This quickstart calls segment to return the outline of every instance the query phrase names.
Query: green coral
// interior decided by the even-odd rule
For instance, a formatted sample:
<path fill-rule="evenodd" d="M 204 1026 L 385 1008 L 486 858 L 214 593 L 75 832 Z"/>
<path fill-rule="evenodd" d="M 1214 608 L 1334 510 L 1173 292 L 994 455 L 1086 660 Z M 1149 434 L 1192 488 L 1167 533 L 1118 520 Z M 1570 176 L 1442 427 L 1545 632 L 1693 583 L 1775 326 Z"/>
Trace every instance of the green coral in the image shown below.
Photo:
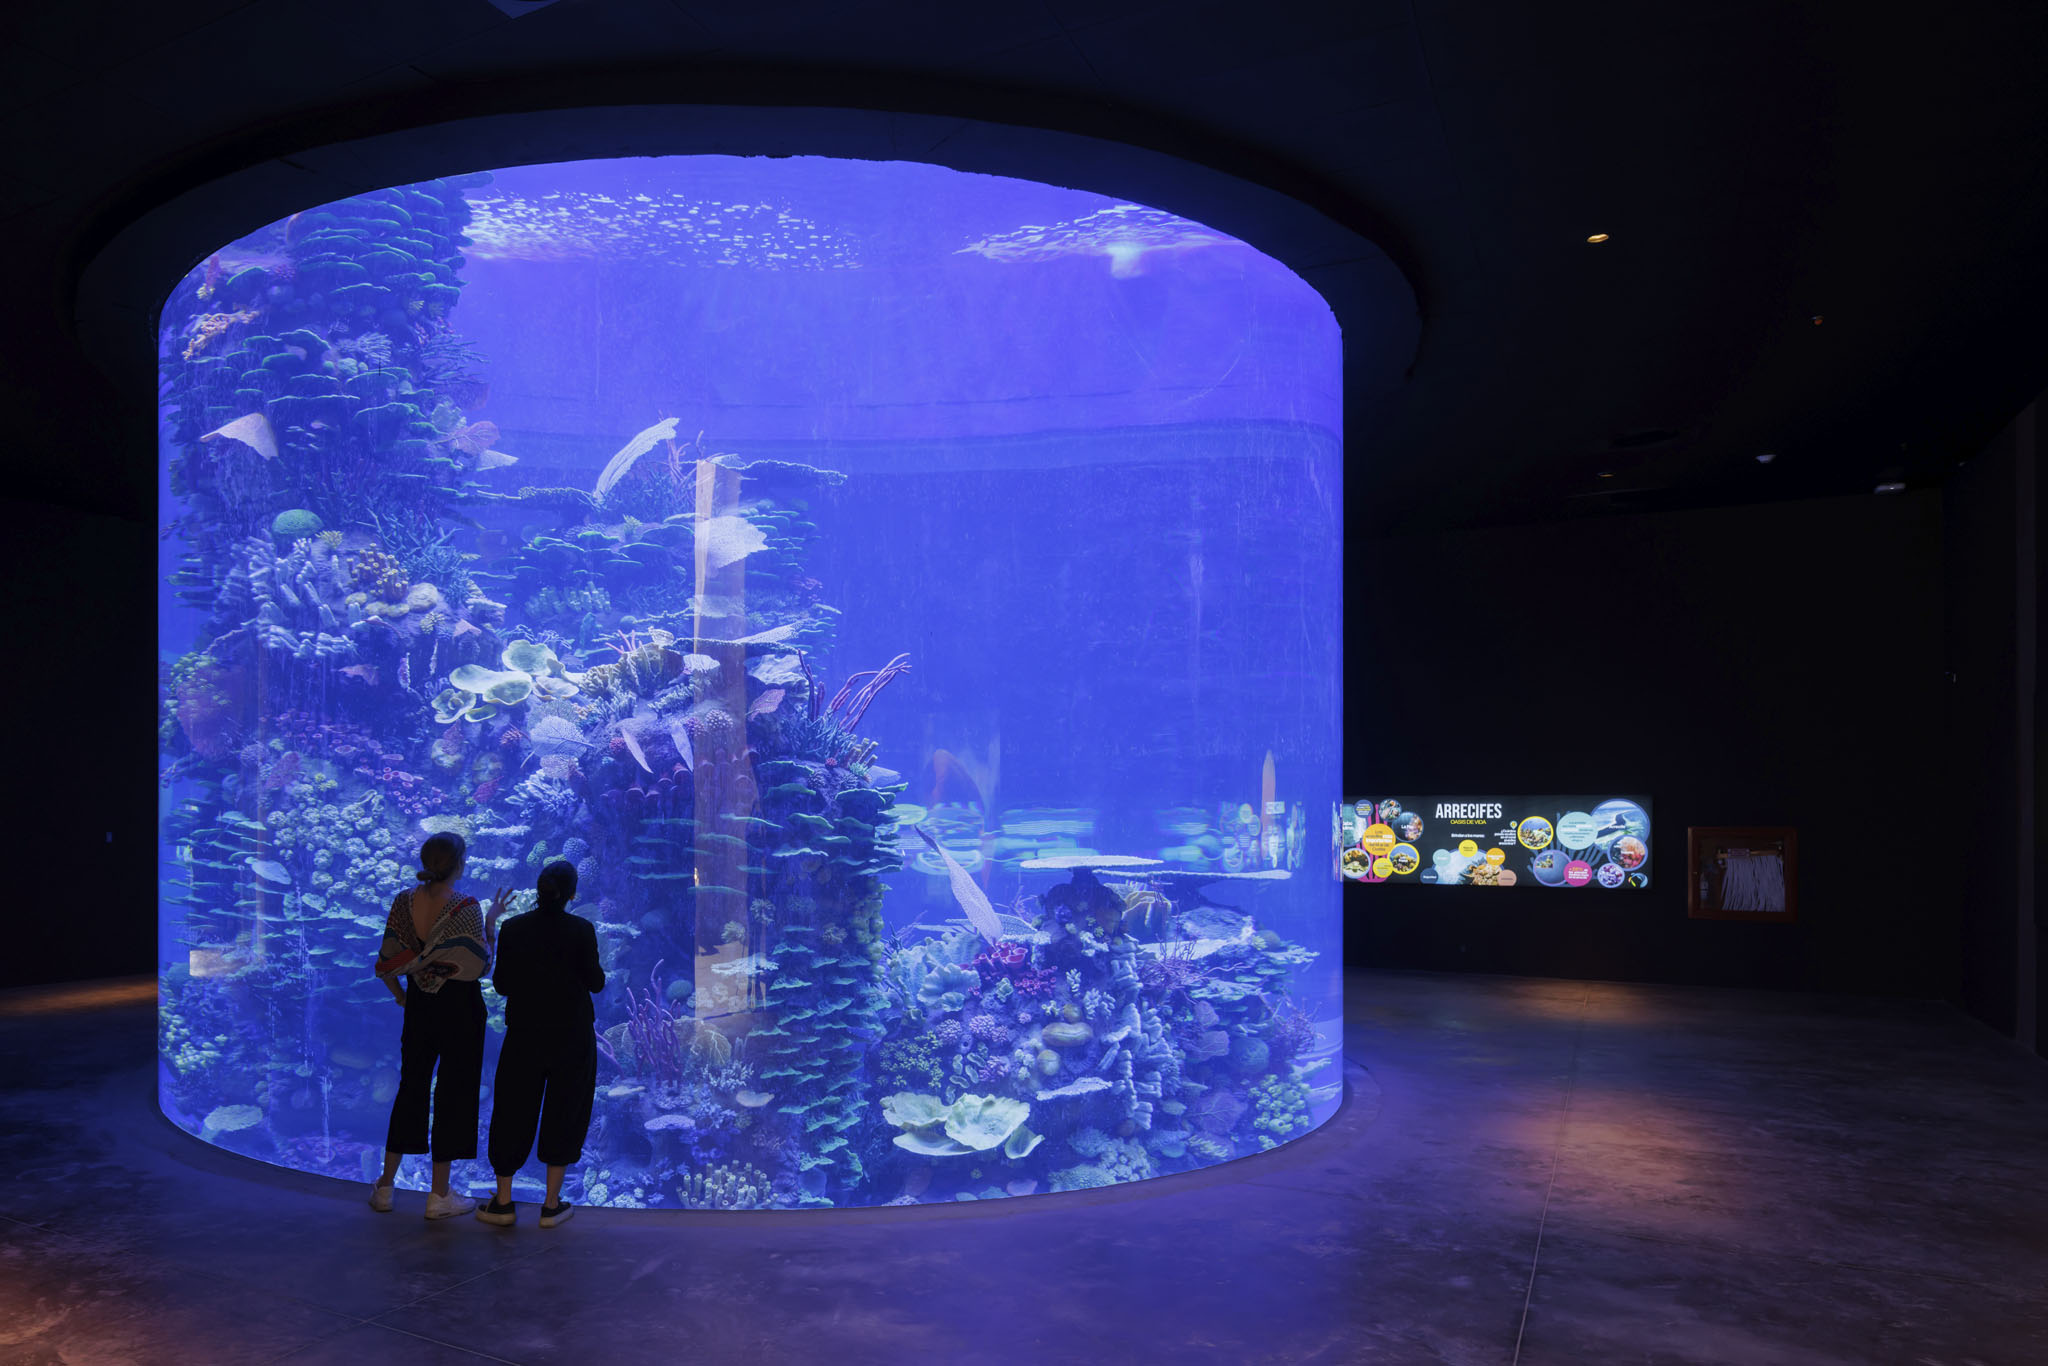
<path fill-rule="evenodd" d="M 295 508 L 278 513 L 271 523 L 271 534 L 281 541 L 294 541 L 302 538 L 318 536 L 324 529 L 324 521 L 315 513 L 305 508 Z"/>
<path fill-rule="evenodd" d="M 1260 1132 L 1261 1147 L 1271 1148 L 1291 1134 L 1308 1126 L 1308 1088 L 1303 1082 L 1282 1080 L 1279 1076 L 1269 1074 L 1254 1086 L 1251 1091 L 1256 1113 L 1252 1126 Z"/>
<path fill-rule="evenodd" d="M 1007 1156 L 1020 1157 L 1029 1153 L 1041 1139 L 1022 1127 L 1029 1114 L 1030 1104 L 1010 1097 L 965 1094 L 947 1107 L 934 1095 L 904 1092 L 888 1096 L 881 1103 L 883 1118 L 904 1131 L 895 1136 L 894 1145 L 924 1156 L 956 1156 L 1003 1147 Z"/>
<path fill-rule="evenodd" d="M 937 1039 L 926 1033 L 912 1037 L 884 1042 L 879 1051 L 879 1070 L 883 1084 L 903 1090 L 937 1090 L 942 1080 L 945 1051 Z"/>

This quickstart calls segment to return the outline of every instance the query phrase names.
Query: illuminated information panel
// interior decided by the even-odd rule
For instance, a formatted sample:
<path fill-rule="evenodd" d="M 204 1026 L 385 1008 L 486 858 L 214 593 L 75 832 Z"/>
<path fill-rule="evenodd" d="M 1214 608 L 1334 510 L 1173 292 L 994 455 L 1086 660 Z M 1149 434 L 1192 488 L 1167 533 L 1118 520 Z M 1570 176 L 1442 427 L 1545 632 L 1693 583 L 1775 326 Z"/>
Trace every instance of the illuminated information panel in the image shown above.
<path fill-rule="evenodd" d="M 1442 886 L 1535 887 L 1569 889 L 1641 890 L 1649 886 L 1651 857 L 1651 806 L 1646 797 L 1420 795 L 1347 799 L 1339 813 L 1338 843 L 1341 873 L 1346 880 L 1377 884 L 1406 882 Z"/>

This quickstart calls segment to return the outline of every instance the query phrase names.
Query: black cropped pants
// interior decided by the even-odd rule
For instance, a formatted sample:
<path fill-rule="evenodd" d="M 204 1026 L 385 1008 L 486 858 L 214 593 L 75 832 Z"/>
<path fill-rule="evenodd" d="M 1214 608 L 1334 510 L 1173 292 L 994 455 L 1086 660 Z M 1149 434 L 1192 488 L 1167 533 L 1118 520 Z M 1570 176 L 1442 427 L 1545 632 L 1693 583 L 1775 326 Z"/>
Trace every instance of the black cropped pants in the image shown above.
<path fill-rule="evenodd" d="M 401 1044 L 401 1074 L 387 1133 L 386 1150 L 401 1153 L 429 1152 L 435 1163 L 476 1157 L 480 1090 L 486 1027 L 486 1009 L 478 982 L 446 982 L 434 994 L 419 990 L 408 979 Z M 431 1097 L 431 1144 L 428 1130 Z"/>
<path fill-rule="evenodd" d="M 488 1153 L 494 1173 L 509 1178 L 525 1163 L 538 1129 L 538 1157 L 544 1166 L 566 1166 L 580 1161 L 592 1113 L 596 1070 L 595 1038 L 587 1026 L 571 1037 L 533 1037 L 512 1027 L 507 1033 L 495 1073 Z"/>

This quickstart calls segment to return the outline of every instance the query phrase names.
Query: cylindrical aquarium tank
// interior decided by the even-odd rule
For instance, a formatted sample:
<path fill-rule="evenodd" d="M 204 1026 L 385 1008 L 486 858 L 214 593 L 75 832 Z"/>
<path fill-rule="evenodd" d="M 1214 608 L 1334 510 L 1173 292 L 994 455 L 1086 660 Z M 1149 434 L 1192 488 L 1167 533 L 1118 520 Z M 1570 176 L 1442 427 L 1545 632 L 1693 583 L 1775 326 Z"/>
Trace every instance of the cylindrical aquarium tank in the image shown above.
<path fill-rule="evenodd" d="M 161 311 L 163 582 L 161 601 L 161 1108 L 185 1130 L 250 1158 L 354 1180 L 376 1173 L 398 1075 L 400 1014 L 371 972 L 387 913 L 432 831 L 467 838 L 469 891 L 531 887 L 545 862 L 572 861 L 610 980 L 598 1000 L 596 1117 L 569 1195 L 593 1206 L 756 1208 L 898 1204 L 1067 1191 L 1174 1173 L 1273 1148 L 1328 1119 L 1340 1100 L 1340 890 L 1321 831 L 1339 797 L 1341 456 L 1339 328 L 1313 288 L 1244 242 L 1158 209 L 1035 183 L 908 163 L 696 156 L 532 166 L 396 187 L 309 209 L 222 246 L 174 290 Z M 504 1005 L 492 993 L 485 1113 Z"/>

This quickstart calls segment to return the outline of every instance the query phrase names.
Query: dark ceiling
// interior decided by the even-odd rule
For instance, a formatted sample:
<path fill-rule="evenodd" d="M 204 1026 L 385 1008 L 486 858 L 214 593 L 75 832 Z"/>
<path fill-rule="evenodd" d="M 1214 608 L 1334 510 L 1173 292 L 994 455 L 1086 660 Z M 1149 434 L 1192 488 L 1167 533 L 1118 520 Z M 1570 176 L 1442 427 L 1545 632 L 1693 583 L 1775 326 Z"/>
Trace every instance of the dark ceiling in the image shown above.
<path fill-rule="evenodd" d="M 480 114 L 656 101 L 902 111 L 1055 128 L 1166 151 L 1287 192 L 1378 242 L 1410 277 L 1423 325 L 1407 380 L 1348 413 L 1353 528 L 1371 533 L 1870 490 L 1879 480 L 1938 481 L 2048 381 L 2048 186 L 2039 169 L 2048 138 L 2048 6 L 1961 0 L 1895 23 L 1881 8 L 1809 1 L 1541 4 L 1450 0 L 1166 4 L 1055 0 L 995 4 L 559 0 L 512 19 L 486 0 L 74 0 L 8 10 L 0 58 L 7 103 L 0 248 L 14 265 L 0 387 L 9 414 L 12 494 L 148 519 L 153 492 L 152 435 L 147 372 L 109 374 L 78 338 L 79 282 L 123 227 L 171 196 L 251 166 L 289 176 L 294 149 Z M 810 115 L 824 141 L 834 116 Z"/>

